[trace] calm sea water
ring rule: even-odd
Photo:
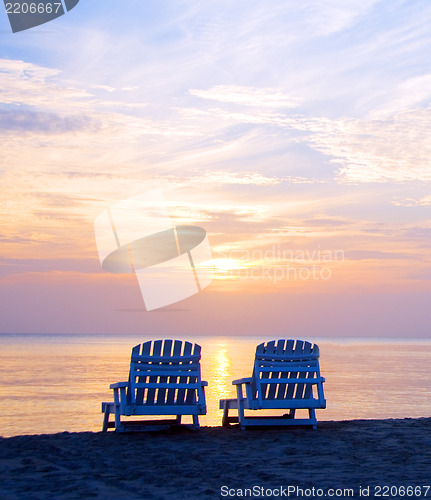
[[[3,335],[0,340],[0,435],[5,436],[72,431],[100,431],[102,422],[101,402],[113,400],[110,383],[127,380],[131,347],[151,338],[146,336],[110,335]],[[318,420],[337,420],[367,418],[431,417],[431,340],[381,341],[309,338],[319,345],[321,353],[321,370],[326,379],[325,390],[327,409],[317,411]],[[221,412],[218,408],[218,399],[235,396],[235,390],[231,383],[233,379],[251,375],[256,345],[270,338],[242,337],[188,337],[187,340],[198,342],[202,347],[202,378],[210,383],[206,389],[208,414],[199,418],[202,425],[221,425]]]

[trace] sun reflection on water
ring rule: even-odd
[[[215,365],[213,373],[213,378],[214,390],[221,398],[225,398],[229,396],[231,391],[229,387],[231,383],[230,369],[231,361],[227,354],[227,349],[225,344],[221,344],[218,350],[215,355]]]

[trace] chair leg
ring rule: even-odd
[[[122,429],[121,416],[121,412],[119,394],[118,389],[114,389],[114,399],[115,419],[115,431],[121,431]]]
[[[222,425],[225,427],[229,427],[230,423],[229,425],[229,403],[227,400],[225,403],[223,414]]]
[[[194,414],[193,417],[193,427],[197,429],[197,428],[201,427],[199,425],[199,416],[196,414]]]
[[[243,400],[241,400],[238,405],[238,418],[241,430],[245,430],[245,422],[244,405]]]
[[[245,423],[244,404],[244,400],[243,396],[242,385],[238,384],[237,387],[237,391],[238,411],[238,419],[240,426],[241,430],[245,430]]]
[[[181,423],[182,415],[177,415],[176,418],[176,424],[180,425]]]
[[[109,407],[107,404],[105,407],[103,423],[102,432],[106,432],[108,428],[109,418],[110,413],[109,411]]]
[[[312,422],[313,429],[316,430],[317,428],[317,423],[316,419],[315,410],[314,408],[310,409],[309,410],[309,417]]]

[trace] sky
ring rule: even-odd
[[[72,11],[42,26],[12,34],[4,8],[0,14],[0,333],[136,333],[160,335],[256,335],[280,337],[431,337],[431,243],[431,4],[426,1],[384,1],[196,0],[82,0]],[[156,189],[163,190],[173,222],[205,228],[212,250],[215,273],[212,283],[200,293],[166,307],[147,312],[135,274],[110,274],[100,266],[94,231],[95,218],[114,203]]]

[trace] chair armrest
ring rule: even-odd
[[[110,389],[113,389],[124,388],[128,386],[128,382],[119,382],[110,385]]]
[[[251,383],[253,380],[252,376],[247,378],[245,378],[234,380],[232,381],[232,385],[236,385],[247,384]]]
[[[201,381],[201,386],[204,387],[208,386],[208,382],[206,381]]]

